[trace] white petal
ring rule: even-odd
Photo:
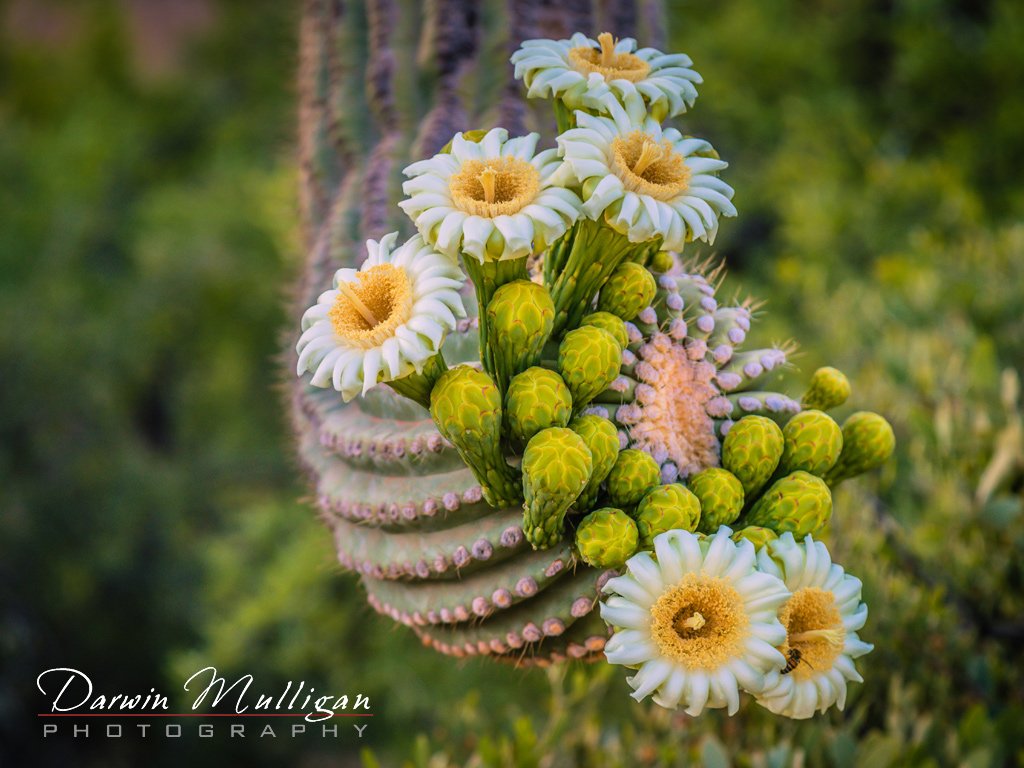
[[[642,552],[628,559],[626,566],[630,574],[650,593],[659,595],[666,589],[657,565],[648,553]]]

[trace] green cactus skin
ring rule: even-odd
[[[680,484],[674,483],[656,487],[647,493],[639,503],[634,514],[639,534],[639,550],[652,550],[654,537],[669,530],[682,529],[691,532],[696,531],[701,515],[700,501],[692,492]]]
[[[592,460],[592,471],[586,486],[574,503],[577,511],[586,511],[593,508],[599,494],[601,485],[607,478],[618,456],[620,446],[617,429],[611,421],[596,415],[585,415],[574,419],[568,427],[582,438],[591,452]]]
[[[583,326],[565,334],[559,347],[558,360],[558,369],[571,393],[574,411],[578,413],[598,394],[608,387],[619,374],[622,351],[612,334],[595,326]]]
[[[722,444],[722,466],[739,480],[743,488],[745,498],[752,498],[760,491],[773,475],[783,454],[784,444],[783,432],[775,422],[765,417],[756,415],[742,418],[731,427]]]
[[[637,550],[639,538],[637,522],[620,509],[605,507],[589,513],[578,525],[575,536],[575,544],[581,558],[591,566],[599,568],[620,568]]]
[[[727,470],[713,467],[703,470],[688,480],[688,489],[699,499],[701,511],[700,521],[697,530],[706,534],[714,534],[721,525],[731,525],[739,517],[744,505],[744,491],[740,480]]]
[[[819,410],[807,410],[798,414],[788,421],[783,429],[784,449],[780,465],[780,472],[785,475],[800,469],[822,478],[835,464],[843,448],[843,435],[839,426],[831,417]]]
[[[628,343],[628,337],[624,321],[619,317],[609,312],[599,311],[590,314],[584,317],[581,322],[581,326],[592,326],[600,328],[607,331],[616,339],[621,349],[625,349]]]
[[[517,474],[506,462],[502,454],[500,441],[502,420],[501,393],[490,376],[467,365],[461,365],[447,371],[440,377],[431,394],[431,413],[440,432],[452,443],[479,481],[486,499],[492,506],[501,507],[516,504],[521,498],[521,488]]]
[[[629,449],[620,452],[607,478],[607,491],[611,504],[622,509],[633,509],[651,489],[659,485],[661,481],[660,466],[650,455],[641,450]]]
[[[579,435],[567,428],[553,427],[540,432],[531,439],[525,450],[522,463],[524,497],[523,531],[534,549],[552,548],[562,538],[565,513],[586,486],[592,470],[592,459],[590,451],[585,442]]]
[[[484,655],[535,650],[542,641],[546,645],[572,633],[572,626],[590,614],[598,598],[598,591],[612,573],[584,566],[556,582],[533,598],[511,608],[497,612],[485,622],[417,627],[416,632],[426,644],[450,655]],[[607,639],[607,631],[598,627],[595,622],[588,622],[587,646],[600,650],[605,643],[589,639],[595,636]]]
[[[513,558],[468,574],[461,574],[458,580],[408,582],[365,578],[364,582],[371,605],[378,611],[408,626],[457,622],[483,618],[516,605],[532,597],[555,581],[571,573],[577,564],[571,545],[567,540],[554,550],[526,551]]]
[[[796,471],[773,483],[746,515],[743,525],[766,527],[778,533],[791,532],[798,541],[809,534],[816,535],[828,522],[832,513],[832,498],[830,490],[822,479],[804,471]]]
[[[836,368],[830,367],[823,367],[816,370],[812,376],[807,390],[802,399],[802,406],[806,409],[814,409],[822,411],[827,411],[840,406],[847,401],[851,393],[851,386],[846,376]]]
[[[552,331],[554,316],[554,305],[548,292],[543,286],[528,280],[517,280],[498,287],[487,307],[487,323],[489,327],[489,352],[493,366],[495,379],[500,389],[505,392],[513,376],[539,363],[542,350]]]
[[[758,526],[749,526],[733,532],[732,539],[737,543],[746,540],[750,541],[757,550],[764,546],[769,542],[778,538],[778,534],[769,528]]]
[[[531,367],[513,377],[506,393],[505,417],[512,442],[518,448],[522,448],[541,430],[556,426],[565,427],[572,416],[572,400],[568,389],[558,373],[539,367]]]
[[[613,314],[624,320],[632,320],[645,308],[650,305],[655,296],[657,284],[652,274],[644,267],[632,261],[627,261],[616,268],[602,288],[599,296],[597,305],[599,310]]]
[[[503,654],[496,654],[488,657],[498,662],[511,665],[517,668],[548,668],[555,664],[571,661],[580,661],[586,663],[603,661],[605,657],[603,651],[608,632],[607,627],[599,618],[597,611],[572,623],[561,636],[546,636],[539,642],[526,644],[519,649]]]
[[[579,326],[580,319],[591,311],[594,297],[618,266],[637,252],[639,244],[629,242],[627,238],[597,222],[581,217],[566,235],[566,243],[560,247],[561,255],[556,258],[558,265],[545,263],[546,283],[551,286],[551,293],[556,309],[554,333]]]
[[[400,579],[435,580],[456,578],[509,558],[527,548],[521,525],[521,510],[513,508],[436,531],[387,532],[379,528],[364,526],[335,518],[328,520],[334,534],[339,561],[343,566],[374,578],[395,580]]]
[[[789,344],[777,347],[738,351],[733,354],[728,362],[719,369],[719,377],[723,385],[728,381],[728,386],[723,386],[724,390],[730,392],[747,392],[763,388],[772,379],[777,377],[786,364],[787,360],[793,349]]]
[[[862,411],[850,415],[842,425],[843,448],[838,460],[826,477],[827,482],[834,487],[844,480],[874,469],[886,461],[893,453],[895,446],[895,436],[891,426],[885,418],[873,412]]]
[[[760,391],[741,391],[731,393],[725,396],[732,406],[732,418],[737,420],[747,415],[762,415],[772,419],[781,425],[785,423],[801,410],[799,403],[789,397],[776,392]]]

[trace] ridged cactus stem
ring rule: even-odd
[[[799,413],[801,409],[799,403],[787,396],[775,392],[757,391],[737,393],[727,395],[727,399],[733,406],[731,414],[734,420],[750,414],[758,414],[771,418],[781,424],[786,423],[794,414]]]
[[[584,315],[590,311],[594,297],[618,266],[625,261],[639,248],[648,248],[648,244],[632,244],[627,238],[603,226],[598,222],[585,220],[578,223],[572,245],[563,269],[555,276],[550,288],[555,305],[556,313],[553,332],[557,334],[563,329],[576,327]]]
[[[470,256],[464,256],[463,263],[467,274],[473,283],[478,305],[480,358],[487,372],[494,376],[495,368],[489,342],[489,332],[486,309],[500,287],[517,280],[528,280],[526,258],[481,262]]]
[[[757,389],[764,385],[773,375],[778,373],[786,363],[788,355],[793,351],[788,345],[780,347],[745,351],[734,354],[727,363],[720,368],[719,375],[731,384],[726,389],[731,392],[742,392]]]
[[[398,393],[429,410],[431,392],[439,377],[448,369],[441,353],[438,353],[428,360],[421,372],[415,372],[399,379],[393,380],[389,385]]]

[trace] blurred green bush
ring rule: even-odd
[[[728,160],[741,217],[723,228],[716,252],[730,267],[729,287],[768,301],[757,335],[764,341],[797,338],[802,371],[785,374],[796,391],[820,363],[842,367],[855,385],[850,408],[868,407],[888,415],[898,434],[897,458],[878,476],[848,483],[836,497],[835,557],[864,580],[871,616],[863,634],[877,649],[860,664],[867,682],[852,689],[847,711],[793,724],[749,706],[735,719],[713,714],[696,720],[629,701],[622,672],[605,666],[524,672],[479,661],[445,661],[366,607],[354,578],[337,574],[329,539],[301,497],[278,396],[277,350],[294,332],[283,301],[298,264],[292,155],[295,10],[281,3],[217,4],[209,27],[173,74],[150,80],[136,74],[121,5],[81,5],[75,45],[47,49],[5,32],[0,39],[0,590],[0,727],[13,757],[36,745],[34,676],[49,666],[79,666],[112,686],[173,688],[200,665],[255,675],[265,688],[288,679],[369,693],[378,715],[366,733],[365,764],[458,765],[1004,765],[1024,760],[1024,598],[1024,459],[1020,381],[1024,358],[1024,196],[1017,176],[1024,165],[1024,7],[1019,3],[940,0],[750,0],[730,3],[670,3],[674,48],[690,52],[706,81],[686,131],[710,137]],[[256,745],[184,743],[191,761],[352,765],[357,745],[313,740]],[[140,762],[145,746],[100,742],[57,756],[67,762]],[[181,764],[182,754],[164,754],[148,764]]]

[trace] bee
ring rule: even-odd
[[[800,650],[796,648],[791,648],[787,655],[787,664],[781,671],[782,676],[791,672],[802,662],[802,654]],[[804,660],[803,662],[810,666],[809,662]]]

